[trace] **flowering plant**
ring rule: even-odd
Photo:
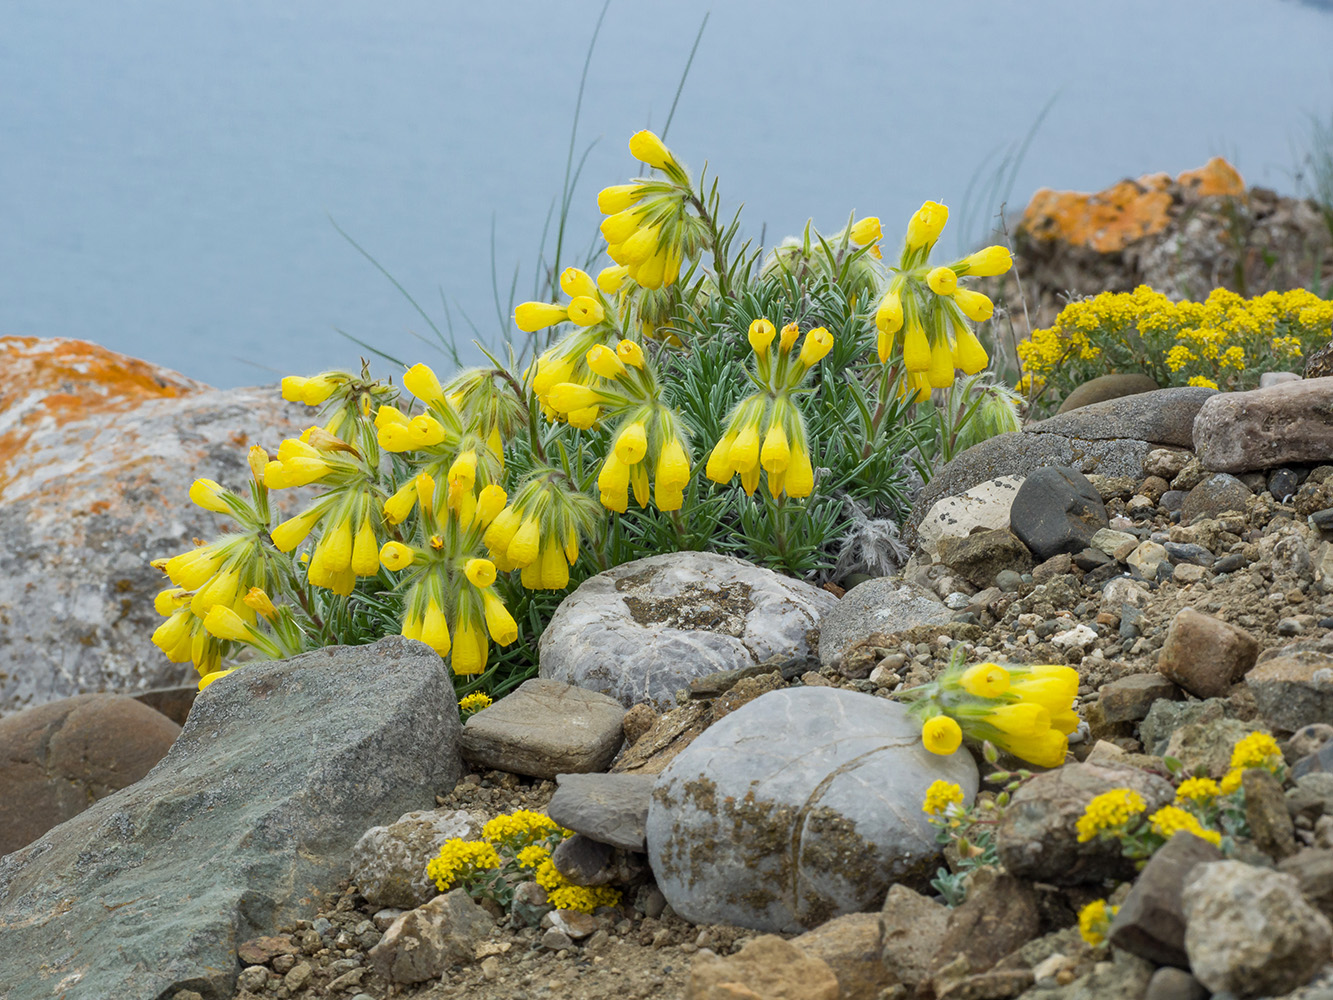
[[[651,175],[606,188],[597,197],[610,265],[595,274],[572,266],[559,271],[551,300],[520,303],[513,324],[530,339],[503,359],[441,379],[428,364],[404,365],[399,386],[345,371],[283,378],[283,398],[320,408],[319,423],[280,444],[274,456],[252,447],[247,498],[213,481],[198,480],[190,499],[232,522],[218,540],[157,563],[173,584],[156,602],[167,619],[153,639],[172,661],[193,661],[205,685],[225,676],[244,657],[276,658],[334,643],[364,643],[394,632],[421,641],[448,658],[464,686],[501,694],[535,670],[535,641],[562,593],[588,575],[645,555],[684,549],[722,550],[794,574],[832,573],[852,525],[902,517],[908,468],[929,474],[929,459],[1015,422],[1013,400],[982,373],[988,359],[970,324],[990,317],[990,301],[963,282],[1009,268],[1009,251],[995,246],[942,266],[929,260],[948,210],[930,201],[911,219],[896,268],[881,263],[879,219],[862,217],[831,236],[812,229],[768,253],[734,244],[739,221],[721,222],[717,185],[697,181],[655,134],[640,131],[629,146]],[[306,488],[315,494],[297,510],[280,517],[272,493]]]
[[[950,867],[940,867],[931,883],[951,908],[965,901],[970,873],[979,867],[1000,865],[995,839],[995,831],[1013,792],[1032,775],[1028,770],[1014,772],[993,771],[985,780],[1004,785],[998,794],[979,797],[973,805],[966,804],[963,788],[954,783],[936,779],[929,787],[922,808],[930,824],[936,828],[936,842],[945,846]],[[993,764],[996,757],[993,746],[987,744],[984,748],[987,761]]]
[[[1301,363],[1303,354],[1326,344],[1333,319],[1333,303],[1303,289],[1268,293],[1248,299],[1224,288],[1216,288],[1204,302],[1174,301],[1144,285],[1129,293],[1106,293],[1068,303],[1050,328],[1036,330],[1016,348],[1024,371],[1018,387],[1039,407],[1056,403],[1084,380],[1114,372],[1143,372],[1163,386],[1196,385],[1231,390],[1254,389],[1262,372],[1288,369]]]

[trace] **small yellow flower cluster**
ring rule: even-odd
[[[1119,907],[1109,907],[1105,899],[1099,899],[1083,906],[1078,915],[1078,925],[1080,936],[1091,947],[1097,947],[1105,942],[1112,919],[1118,911]]]
[[[479,872],[500,867],[502,862],[494,847],[485,841],[468,841],[452,837],[443,844],[438,855],[428,863],[426,871],[427,877],[433,880],[441,892],[446,891],[457,883],[465,883]]]
[[[1204,376],[1196,375],[1190,377],[1187,381],[1187,386],[1209,388],[1215,390],[1219,388],[1218,383]]]
[[[534,880],[546,890],[548,901],[558,909],[579,911],[591,914],[600,906],[615,906],[620,901],[621,893],[611,886],[583,887],[569,882],[556,868],[553,861],[547,859],[536,868]]]
[[[1235,744],[1230,761],[1230,769],[1235,770],[1243,770],[1251,768],[1259,768],[1268,770],[1279,775],[1285,765],[1283,754],[1272,736],[1266,733],[1256,731],[1250,733]]]
[[[1192,834],[1216,846],[1221,844],[1221,832],[1205,829],[1193,813],[1173,805],[1169,805],[1161,808],[1148,817],[1151,829],[1156,834],[1165,840],[1169,840],[1177,833],[1184,832]]]
[[[936,780],[929,787],[922,808],[923,812],[931,816],[943,816],[951,806],[961,806],[965,797],[960,785],[942,780]]]
[[[497,816],[486,823],[483,829],[483,837],[489,842],[502,845],[514,850],[536,843],[554,835],[568,836],[570,831],[564,831],[559,825],[543,814],[528,810],[519,810],[511,814]]]
[[[1082,843],[1090,841],[1102,834],[1120,832],[1146,810],[1146,804],[1140,795],[1131,789],[1119,788],[1095,796],[1086,807],[1076,826],[1078,841]]]
[[[470,715],[489,707],[492,703],[492,699],[483,692],[473,692],[459,700],[458,707],[461,714]]]
[[[1204,777],[1192,777],[1182,782],[1176,789],[1176,802],[1205,803],[1210,802],[1221,794],[1221,790],[1217,782],[1210,778]]]

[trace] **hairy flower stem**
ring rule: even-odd
[[[724,297],[731,297],[729,269],[726,259],[725,249],[717,223],[699,196],[691,192],[690,201],[709,230],[711,249],[713,255],[715,276],[719,293]]]

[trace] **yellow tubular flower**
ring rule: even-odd
[[[443,425],[432,416],[425,414],[414,417],[407,426],[407,441],[410,447],[417,449],[429,448],[441,443],[446,435]]]
[[[350,566],[353,572],[360,577],[376,576],[379,569],[379,544],[371,523],[371,519],[367,516],[363,520],[354,538]]]
[[[864,245],[872,243],[880,239],[882,235],[882,229],[880,219],[872,216],[863,218],[852,225],[849,231],[850,241],[858,245]]]
[[[984,322],[992,317],[994,309],[992,301],[983,293],[959,287],[953,294],[953,300],[968,318],[976,322]]]
[[[402,523],[410,514],[417,500],[417,489],[415,480],[410,480],[384,501],[383,509],[388,524],[395,525]]]
[[[940,715],[927,720],[924,724],[922,734],[923,744],[930,753],[944,756],[952,754],[961,746],[962,732],[957,722],[948,716]]]
[[[492,592],[486,590],[483,594],[484,615],[487,629],[491,637],[497,644],[507,645],[517,640],[518,634],[517,624],[502,600]]]
[[[604,215],[612,215],[627,209],[639,200],[639,192],[640,186],[636,184],[622,184],[607,187],[601,190],[597,197],[598,210]]]
[[[985,369],[989,362],[988,355],[978,339],[967,326],[960,325],[955,327],[955,347],[954,354],[956,366],[968,375],[976,374]]]
[[[894,344],[894,335],[880,330],[877,334],[877,357],[881,364],[887,363],[888,360],[892,353]]]
[[[632,210],[623,210],[603,220],[599,227],[600,231],[609,244],[614,246],[622,244],[639,229],[639,214]]]
[[[759,483],[761,468],[757,461],[752,467],[740,470],[742,488],[749,497],[753,495]]]
[[[409,609],[404,610],[404,616],[400,634],[406,638],[420,640],[423,622],[422,617]]]
[[[215,682],[235,672],[236,667],[225,670],[212,672],[202,677],[198,683],[198,689],[201,693]]]
[[[639,266],[637,274],[632,275],[642,287],[649,289],[659,289],[666,283],[665,277],[668,255],[665,249],[659,248],[654,254]]]
[[[750,423],[738,433],[729,450],[728,459],[733,469],[743,472],[756,472],[756,483],[760,457],[760,444],[757,423]]]
[[[173,662],[184,662],[190,659],[190,629],[195,616],[183,608],[173,614],[153,632],[151,641]]]
[[[191,597],[190,610],[196,617],[203,618],[212,607],[219,604],[230,606],[236,603],[240,584],[238,570],[233,569],[217,574]]]
[[[726,483],[733,475],[733,467],[730,458],[730,451],[737,435],[733,432],[728,432],[715,446],[710,454],[705,467],[705,475],[711,480],[718,483]]]
[[[506,551],[506,555],[510,562],[520,567],[525,567],[533,563],[539,556],[540,531],[538,519],[530,514],[522,522],[512,539]]]
[[[954,381],[954,370],[952,351],[946,337],[940,336],[934,342],[931,348],[930,361],[926,374],[930,385],[934,388],[946,388],[952,385]]]
[[[409,418],[394,406],[387,404],[383,404],[377,410],[374,425],[377,429],[382,429],[386,426],[393,424],[407,425]]]
[[[548,402],[557,412],[564,413],[599,405],[603,398],[598,392],[586,386],[571,382],[561,382],[552,387],[547,397]]]
[[[428,602],[421,623],[421,628],[418,638],[432,648],[442,657],[449,654],[451,647],[451,640],[445,615],[432,597]]]
[[[620,290],[628,276],[628,269],[621,265],[612,265],[599,272],[596,282],[599,289],[606,295],[614,295]]]
[[[777,333],[776,329],[770,321],[764,318],[757,318],[750,324],[748,332],[748,339],[754,353],[758,356],[765,355]]]
[[[654,477],[659,486],[665,484],[675,488],[682,488],[688,483],[690,476],[690,465],[688,455],[683,443],[679,437],[674,437],[664,445],[659,454]]]
[[[504,507],[507,501],[507,495],[503,488],[495,484],[484,486],[479,495],[476,512],[476,522],[484,526],[491,524]]]
[[[568,585],[569,577],[569,565],[565,558],[562,545],[555,539],[551,539],[543,546],[541,554],[541,589],[563,589]]]
[[[350,519],[345,518],[325,534],[316,550],[320,555],[324,567],[331,572],[342,572],[350,567],[353,548],[353,533]]]
[[[189,601],[185,597],[186,592],[181,588],[171,588],[159,592],[154,599],[154,609],[160,616],[169,616]]]
[[[676,247],[669,247],[666,253],[666,263],[662,281],[663,285],[670,285],[675,283],[678,279],[683,260],[681,251]]]
[[[590,327],[602,322],[605,316],[603,307],[596,298],[580,295],[571,299],[567,308],[568,318],[577,325],[581,327]]]
[[[444,392],[436,375],[430,367],[422,363],[418,363],[405,371],[402,377],[403,386],[417,398],[428,405],[443,402],[444,398]]]
[[[585,357],[590,370],[599,376],[606,379],[616,379],[625,373],[625,365],[617,352],[599,343],[588,350]]]
[[[996,698],[1006,693],[1010,685],[1010,676],[1008,671],[995,663],[981,663],[968,668],[962,675],[960,682],[965,691],[977,697]]]
[[[904,364],[909,372],[926,372],[931,366],[931,347],[923,327],[918,323],[914,323],[907,328],[904,340],[903,352]]]
[[[221,640],[250,641],[250,632],[244,620],[231,608],[218,603],[210,609],[203,620],[205,630],[211,635]]]
[[[948,207],[932,201],[926,201],[918,211],[914,214],[909,222],[906,239],[908,249],[913,250],[934,244],[937,240],[947,221],[948,215]]]
[[[760,465],[771,474],[785,472],[790,460],[790,446],[784,429],[778,421],[773,421],[766,432],[760,454]]]
[[[807,333],[800,352],[799,360],[807,369],[822,360],[830,351],[834,341],[833,335],[824,327],[816,327]]]
[[[624,514],[628,507],[628,492],[630,476],[630,467],[621,462],[613,451],[607,458],[599,472],[597,483],[600,495],[600,502],[609,509]]]
[[[625,365],[639,369],[644,368],[644,355],[641,347],[637,342],[625,339],[617,343],[616,352],[617,356]]]
[[[647,438],[645,424],[641,421],[634,421],[620,431],[614,445],[614,451],[617,458],[626,465],[634,465],[642,461],[647,451]]]
[[[779,349],[781,354],[787,354],[799,336],[799,328],[797,324],[793,322],[784,326],[781,332],[779,343]]]
[[[1066,735],[1052,728],[1031,736],[1008,736],[995,742],[1004,749],[1023,760],[1041,767],[1052,768],[1062,765],[1067,755],[1068,745]]]
[[[223,561],[221,557],[213,554],[210,547],[203,549],[192,549],[166,560],[164,569],[170,579],[175,585],[188,591],[194,591],[203,586],[221,567]]]
[[[801,498],[809,496],[813,489],[813,470],[809,455],[805,448],[798,445],[793,447],[788,467],[785,474],[784,487],[787,493],[794,498]]]
[[[448,479],[451,489],[457,484],[459,488],[471,490],[475,482],[477,460],[475,449],[469,449],[462,452],[455,458],[448,471]]]
[[[652,258],[657,251],[661,228],[659,224],[638,230],[621,243],[620,247],[622,258],[631,269],[636,265],[644,265]]]
[[[483,536],[483,543],[492,554],[505,553],[522,523],[521,517],[513,507],[505,507],[494,517]]]
[[[975,252],[962,260],[960,274],[985,277],[1003,274],[1012,268],[1012,257],[1008,248],[996,245]]]
[[[648,508],[651,491],[647,463],[642,462],[629,466],[630,472],[631,485],[636,503],[642,508]]]
[[[596,299],[597,289],[595,282],[586,272],[574,267],[570,267],[561,272],[560,285],[563,292],[572,298],[585,297]]]
[[[454,673],[461,675],[472,675],[480,673],[484,670],[486,657],[486,638],[478,632],[471,622],[463,621],[458,624],[454,649],[451,663]]]
[[[514,320],[521,331],[531,333],[563,322],[567,318],[565,309],[552,303],[531,301],[523,303],[516,307]]]
[[[496,578],[496,568],[493,562],[487,559],[477,558],[471,558],[465,564],[464,571],[465,575],[471,584],[479,589],[484,589],[494,583]]]
[[[597,421],[600,414],[600,407],[594,406],[581,409],[571,410],[566,416],[566,420],[571,427],[584,430],[591,428]]]
[[[189,499],[203,509],[218,513],[228,514],[229,509],[222,495],[228,492],[214,480],[201,478],[194,480],[189,489]]]
[[[290,402],[301,402],[305,385],[309,380],[300,376],[284,376],[281,380],[281,394],[283,399]]]
[[[277,617],[277,610],[266,592],[258,587],[251,587],[242,600],[247,606],[266,619],[272,621]]]
[[[391,571],[399,571],[406,568],[412,564],[415,558],[415,554],[412,548],[398,541],[388,541],[381,548],[379,552],[379,559],[385,568]]]
[[[982,719],[985,723],[994,727],[1007,735],[1023,738],[1034,738],[1051,729],[1049,712],[1041,705],[1027,702],[994,705]]]
[[[927,285],[936,294],[942,296],[952,296],[957,289],[957,275],[951,268],[941,266],[933,269],[927,274]]]
[[[564,553],[568,563],[572,566],[577,560],[579,553],[579,542],[577,532],[572,526],[568,532],[564,545]]]
[[[675,165],[674,157],[658,136],[650,130],[643,130],[634,134],[629,141],[629,152],[638,160],[656,169],[666,170]]]
[[[1054,717],[1058,712],[1070,711],[1078,692],[1079,675],[1073,668],[1061,665],[1037,665],[1021,673],[1011,672],[1011,693],[1018,695],[1023,701],[1031,701],[1044,706]]]
[[[891,289],[883,296],[876,310],[875,318],[877,330],[882,333],[891,335],[900,330],[903,324],[903,309],[900,294],[896,291]]]

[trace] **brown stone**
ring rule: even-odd
[[[282,934],[251,939],[240,944],[237,951],[239,961],[245,966],[266,965],[279,955],[296,955],[299,951],[299,947],[290,934]]]
[[[1059,553],[1037,565],[1032,571],[1034,585],[1046,583],[1057,576],[1068,574],[1072,571],[1072,556],[1068,553]]]
[[[1099,700],[1102,719],[1109,724],[1140,721],[1145,718],[1154,703],[1161,699],[1177,700],[1181,693],[1174,683],[1160,674],[1147,673],[1124,676],[1107,684],[1101,689]]]
[[[778,1000],[839,1000],[839,981],[827,963],[776,935],[763,935],[751,941],[735,954],[725,957],[702,955],[695,960],[691,968],[685,992],[685,1000]]]
[[[1007,874],[989,874],[989,877],[976,877],[970,887],[966,900],[950,913],[944,937],[940,942],[932,962],[932,969],[939,970],[960,956],[966,957],[969,975],[988,971],[1006,956],[1037,936],[1040,931],[1040,905],[1036,890],[1028,883]]]
[[[0,720],[0,803],[0,856],[18,849],[107,795],[139,780],[164,756],[180,731],[180,725],[134,699],[117,695],[89,694],[47,703]]]
[[[1161,388],[1156,381],[1147,375],[1132,374],[1114,374],[1096,377],[1077,386],[1062,402],[1057,412],[1062,413],[1092,404],[1122,397],[1155,390]]]
[[[890,888],[879,914],[882,965],[892,979],[914,989],[929,977],[931,962],[947,930],[950,912],[948,908],[901,884],[895,884]]]
[[[1158,661],[1158,668],[1162,675],[1178,684],[1187,691],[1201,698],[1225,697],[1233,684],[1241,680],[1254,665],[1259,649],[1258,641],[1244,629],[1186,607],[1177,613],[1171,624]]]
[[[1321,461],[1333,454],[1333,378],[1323,377],[1279,384],[1245,392],[1222,393],[1210,398],[1200,411],[1195,424],[1195,448],[1201,462],[1208,470],[1237,473],[1266,469],[1289,464]]]
[[[1242,777],[1246,818],[1255,847],[1279,861],[1297,852],[1293,821],[1289,813],[1281,781],[1267,770],[1252,768],[1245,771]]]
[[[1188,969],[1189,963],[1185,948],[1185,921],[1182,898],[1183,887],[1189,875],[1198,864],[1223,859],[1222,851],[1193,834],[1181,833],[1174,836],[1153,855],[1137,878],[1112,922],[1109,937],[1112,944],[1156,964]]]
[[[1007,528],[977,531],[963,538],[942,536],[937,543],[941,562],[962,576],[976,587],[989,587],[999,572],[1006,569],[1021,573],[1029,571],[1033,566],[1032,555],[1023,543]]]
[[[879,915],[872,913],[854,913],[837,917],[817,928],[793,939],[792,943],[809,955],[824,961],[836,976],[840,990],[840,1000],[876,1000],[882,990],[894,982],[885,969],[881,959]]]
[[[626,746],[631,747],[655,725],[660,718],[660,714],[650,706],[644,703],[639,703],[628,709],[622,723],[622,727],[626,742]]]
[[[707,701],[690,702],[662,714],[652,727],[619,756],[611,768],[611,773],[629,773],[658,774],[707,727],[711,720],[712,708]]]
[[[1308,725],[1325,722],[1333,718],[1333,651],[1326,642],[1299,643],[1279,650],[1267,650],[1257,664],[1245,677],[1246,684],[1253,694],[1260,714],[1275,730],[1294,732]]]

